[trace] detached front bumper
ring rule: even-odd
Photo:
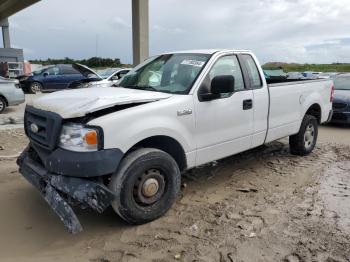
[[[82,231],[82,227],[78,219],[71,206],[76,205],[87,207],[89,207],[101,214],[111,203],[115,199],[115,195],[104,185],[90,179],[84,178],[69,177],[50,173],[38,162],[33,159],[30,155],[30,148],[27,148],[16,161],[20,168],[20,172],[33,186],[37,188],[46,201],[60,218],[61,220],[67,228],[70,233],[77,233]]]

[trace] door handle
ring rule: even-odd
[[[253,100],[251,99],[247,99],[249,100],[243,100],[243,110],[249,110],[253,108]]]

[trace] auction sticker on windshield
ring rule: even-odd
[[[189,65],[197,67],[201,67],[206,63],[202,61],[190,60],[183,60],[181,64],[184,65]]]

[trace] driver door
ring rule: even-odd
[[[238,59],[235,55],[227,55],[219,58],[209,72],[194,98],[196,121],[197,156],[196,161],[197,166],[211,161],[216,160],[250,149],[252,145],[253,121],[253,91],[245,88],[242,72]],[[209,101],[200,101],[198,94],[210,92],[210,86],[213,78],[222,75],[232,75],[235,79],[235,91],[232,93],[222,94],[220,98]]]
[[[53,91],[59,89],[60,85],[61,78],[60,71],[59,67],[55,66],[56,67],[52,67],[46,70],[44,74],[43,81],[44,86],[47,91]]]

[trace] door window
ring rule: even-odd
[[[240,91],[245,89],[242,73],[240,66],[240,65],[236,56],[224,56],[226,57],[219,58],[212,68],[209,73],[210,82],[217,76],[228,75],[232,75],[235,79],[235,90]]]
[[[247,55],[242,55],[243,59],[244,62],[247,68],[248,73],[250,81],[250,85],[252,89],[257,89],[262,87],[262,82],[258,68],[254,60],[251,55],[249,55],[245,54]]]
[[[80,74],[80,72],[76,70],[72,67],[68,67],[69,66],[65,67],[62,67],[61,70],[61,74],[65,75]]]
[[[52,67],[48,69],[47,68],[46,73],[48,73],[48,75],[52,76],[59,75],[60,73],[60,71],[58,67]]]

